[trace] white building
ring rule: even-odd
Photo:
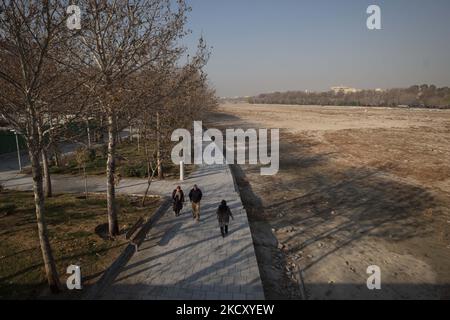
[[[360,90],[354,88],[343,86],[334,86],[336,87],[331,87],[331,89],[335,94],[342,93],[346,94],[359,92]]]

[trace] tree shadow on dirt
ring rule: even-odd
[[[335,154],[333,146],[323,144],[319,135],[299,134],[293,135],[282,129],[280,135],[280,172],[275,176],[261,177],[259,166],[231,166],[240,189],[241,197],[248,214],[266,296],[274,298],[299,298],[298,279],[293,279],[296,269],[316,271],[318,265],[328,264],[329,260],[338,258],[349,248],[357,248],[362,252],[382,248],[382,243],[389,246],[387,253],[409,254],[439,269],[439,259],[432,261],[449,250],[441,243],[437,244],[436,227],[447,224],[448,209],[427,189],[388,173],[390,168],[357,167],[348,162],[339,161],[341,155]],[[238,117],[220,114],[215,117],[223,122],[223,127],[248,128],[259,128],[258,124],[245,122]],[[309,289],[319,292],[323,285],[308,282]],[[438,277],[437,283],[446,283],[445,269]],[[287,278],[286,289],[276,283]],[[430,240],[437,251],[429,252]],[[406,284],[401,287],[418,288],[412,284]],[[411,293],[410,297],[419,297],[421,293]],[[341,287],[350,290],[352,286],[348,284]],[[365,246],[368,241],[372,243],[370,247]],[[279,290],[280,294],[273,294],[274,290]]]
[[[278,249],[278,241],[272,231],[270,224],[263,217],[264,208],[262,200],[255,194],[242,169],[239,165],[231,165],[231,169],[237,183],[243,204],[247,212],[257,260],[266,299],[286,299],[290,297],[286,288],[298,288],[298,284],[293,281],[286,276],[284,271],[287,263],[284,253]]]
[[[288,156],[281,155],[292,160],[282,163],[281,170],[283,177],[289,176],[289,180],[278,182],[274,187],[274,191],[280,200],[266,203],[260,211],[280,229],[295,226],[294,230],[284,236],[282,241],[287,247],[282,249],[290,256],[305,252],[315,252],[311,256],[297,264],[304,271],[308,271],[327,258],[335,255],[343,249],[363,239],[384,240],[389,243],[403,242],[412,239],[421,239],[433,236],[434,231],[433,220],[426,217],[426,213],[430,211],[436,216],[440,216],[439,205],[430,192],[425,189],[400,180],[374,169],[350,167],[342,168],[326,165],[327,155],[314,156],[321,161],[309,162],[308,170],[301,172],[304,164],[301,159],[309,158],[308,154],[300,158],[291,152]],[[310,282],[309,289],[316,292],[322,292],[322,287]],[[417,291],[411,291],[409,297],[419,297],[421,289],[416,286]],[[407,293],[403,292],[402,298],[408,298]],[[343,286],[351,291],[351,285]],[[402,287],[415,287],[407,284]],[[357,285],[352,292],[357,292]]]

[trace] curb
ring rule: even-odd
[[[136,251],[136,246],[130,242],[119,256],[108,268],[97,282],[91,287],[83,300],[94,300],[98,299],[108,285],[116,278],[120,271],[122,267],[126,265],[126,264],[135,253]],[[139,246],[144,241],[147,234],[150,230],[153,225],[160,219],[169,208],[172,200],[168,197],[164,197],[164,201],[161,205],[151,217],[149,217],[137,235],[136,245]]]
[[[237,183],[236,178],[234,174],[230,164],[228,164],[227,167],[229,171],[233,181],[234,187],[235,192],[240,196],[240,191]],[[241,200],[242,202],[242,199]]]

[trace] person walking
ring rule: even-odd
[[[184,197],[184,193],[180,186],[179,186],[173,191],[172,195],[173,203],[173,209],[175,213],[175,216],[179,216],[181,211],[183,207],[183,204],[185,200]]]
[[[197,185],[194,185],[193,189],[190,191],[189,196],[192,206],[193,219],[197,219],[197,223],[200,219],[200,204],[202,197],[202,192],[198,187]]]
[[[217,210],[217,216],[222,236],[223,237],[224,237],[229,234],[228,233],[228,227],[230,219],[230,217],[234,220],[232,213],[225,200],[222,200],[221,204],[220,205]]]

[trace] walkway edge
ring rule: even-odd
[[[103,274],[99,280],[90,288],[84,299],[85,300],[93,300],[97,299],[101,294],[107,285],[109,285],[117,276],[120,272],[121,268],[125,266],[130,259],[135,253],[135,245],[130,243],[119,256],[107,269]],[[164,214],[169,208],[171,203],[171,199],[169,197],[165,197],[163,202],[154,214],[150,217],[148,219],[137,235],[137,245],[139,246],[144,240],[151,228]]]
[[[234,188],[235,192],[239,195],[240,198],[241,196],[240,191],[235,175],[231,166],[233,165],[229,164],[227,165],[229,166],[227,166],[231,176],[233,180]],[[242,203],[242,198],[241,201]]]
[[[237,194],[241,202],[243,210],[245,213],[252,240],[253,250],[255,257],[258,269],[259,277],[263,289],[262,294],[265,301],[265,295],[263,282],[262,280],[260,267],[256,253],[256,247],[253,234],[252,229],[250,225],[250,221],[248,217],[248,213],[243,203],[242,197],[236,177],[230,163],[227,167],[232,178],[234,186],[235,191]]]

